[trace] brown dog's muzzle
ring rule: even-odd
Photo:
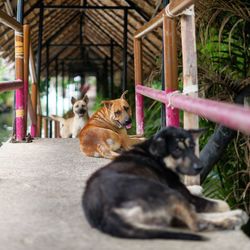
[[[125,121],[124,125],[126,129],[130,129],[132,126],[132,120],[133,119],[129,118]]]

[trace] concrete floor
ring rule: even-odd
[[[83,157],[80,152],[77,139],[40,139],[28,144],[14,144],[6,143],[0,149],[0,249],[11,250],[31,249],[38,250],[55,250],[59,249],[72,250],[138,250],[150,250],[154,249],[161,250],[179,250],[185,248],[185,250],[210,250],[214,248],[222,250],[250,250],[250,240],[240,231],[230,231],[211,233],[205,233],[211,240],[207,242],[189,242],[166,240],[128,240],[113,238],[103,234],[91,228],[85,220],[81,206],[81,197],[86,180],[91,173],[109,161],[109,160]]]

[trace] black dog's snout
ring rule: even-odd
[[[199,163],[194,163],[193,166],[193,168],[197,171],[201,170],[203,168],[203,164]]]

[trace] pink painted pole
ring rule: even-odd
[[[24,119],[25,114],[24,107],[24,89],[23,87],[21,88],[16,90],[16,94],[15,92],[16,98],[16,139],[17,141],[21,141],[24,139],[25,135],[24,126],[25,128]],[[19,32],[15,31],[15,63],[16,79],[24,81],[23,80],[23,58],[24,54],[23,45],[23,32]]]
[[[165,105],[166,113],[166,126],[171,126],[178,127],[180,126],[179,117],[179,109],[171,107],[167,105]],[[170,94],[174,92],[174,90],[168,89],[164,92],[166,92],[166,94]]]
[[[141,86],[142,82],[142,43],[141,39],[134,39],[134,59],[135,79],[135,86]],[[144,112],[143,95],[140,94],[136,92],[136,88],[135,90],[135,94],[136,122],[136,133],[141,135],[144,134]]]
[[[201,117],[203,117],[214,122],[219,123],[223,125],[232,129],[237,130],[245,134],[250,135],[250,108],[243,107],[239,105],[231,104],[223,102],[216,101],[199,98],[183,95],[181,93],[173,95],[167,94],[163,91],[153,89],[145,86],[137,85],[136,87],[136,91],[141,94],[166,104],[170,103],[173,107],[192,113],[196,114]]]
[[[26,24],[23,27],[24,40],[23,38],[24,47],[23,45],[24,51],[24,65],[23,67],[24,73],[23,77],[24,81],[24,120],[24,132],[26,135],[27,127],[28,109],[28,104],[29,86],[29,47],[30,43],[29,39],[30,33],[30,29],[28,24]]]

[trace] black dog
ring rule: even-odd
[[[189,229],[194,232],[209,228],[208,222],[200,218],[199,213],[224,211],[229,209],[227,205],[224,201],[218,202],[192,195],[179,178],[178,174],[195,175],[199,173],[202,168],[202,164],[199,159],[195,156],[194,151],[195,146],[194,139],[202,132],[199,130],[186,130],[179,128],[170,127],[161,131],[152,138],[142,143],[137,145],[131,150],[123,153],[106,166],[93,174],[88,181],[85,192],[83,196],[83,206],[87,219],[92,226],[104,232],[117,237],[142,239],[157,238],[173,239],[196,240],[204,240],[202,236],[174,229],[173,226],[185,226]],[[225,228],[231,227],[220,222],[215,226]]]

